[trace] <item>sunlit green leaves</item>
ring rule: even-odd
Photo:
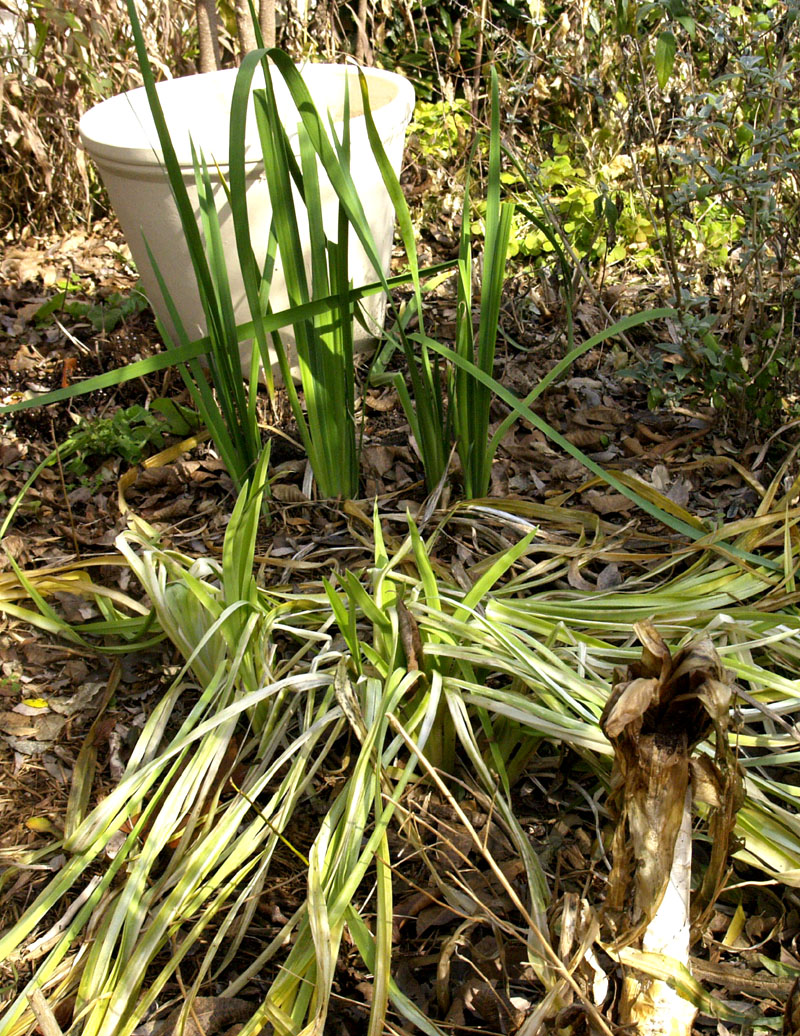
[[[670,31],[663,31],[657,38],[655,50],[655,66],[659,88],[664,89],[672,73],[674,67],[677,44],[674,34]]]

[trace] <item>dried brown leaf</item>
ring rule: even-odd
[[[608,430],[626,423],[627,417],[623,410],[613,407],[600,405],[580,409],[572,417],[572,421],[576,424],[599,429],[602,428]]]
[[[157,1036],[201,1036],[220,1036],[235,1023],[248,1020],[255,1012],[256,1005],[239,998],[213,997],[198,997],[193,1000],[185,1014],[185,1023],[181,1026],[181,1017],[186,1005],[181,1005],[174,1010],[157,1030]]]
[[[606,434],[602,429],[586,428],[581,427],[571,430],[566,434],[565,438],[574,445],[580,448],[590,448],[602,445]]]
[[[708,637],[689,643],[672,657],[668,647],[653,625],[645,621],[634,627],[642,644],[642,657],[617,677],[601,718],[601,726],[616,752],[611,784],[618,815],[613,842],[613,864],[606,904],[606,916],[620,941],[631,942],[639,937],[660,904],[667,885],[691,774],[695,795],[713,805],[709,825],[713,852],[698,900],[698,910],[712,903],[724,875],[735,814],[742,800],[738,769],[730,750],[727,727],[731,690],[730,679]],[[692,747],[715,730],[715,758],[689,762]]]
[[[39,741],[53,741],[59,736],[67,722],[65,718],[49,712],[36,717],[25,716],[14,712],[1,712],[0,717],[0,730],[14,738],[31,739]]]
[[[585,495],[594,510],[601,515],[621,513],[626,513],[632,509],[634,505],[630,499],[622,494],[613,492],[605,493],[595,490],[588,490]]]
[[[597,590],[606,590],[611,589],[620,585],[622,581],[622,577],[618,566],[614,563],[610,563],[603,568],[599,574],[597,580]]]
[[[626,684],[616,686],[603,713],[601,724],[606,735],[612,741],[620,736],[626,728],[630,728],[636,723],[641,724],[641,719],[657,698],[659,687],[659,680],[652,678],[637,678]]]
[[[362,461],[365,472],[373,477],[382,478],[390,469],[395,461],[396,451],[392,447],[374,445],[365,447],[362,452]]]
[[[397,607],[398,622],[401,642],[406,656],[408,670],[419,670],[423,668],[423,647],[418,625],[415,618],[402,601],[398,598]]]
[[[570,586],[578,590],[585,591],[590,591],[595,590],[595,586],[584,578],[580,570],[581,560],[578,556],[570,560],[567,577]]]
[[[690,768],[694,800],[708,805],[714,808],[721,808],[723,791],[717,770],[712,760],[706,756],[700,756],[691,758]]]
[[[285,503],[299,503],[308,502],[308,497],[300,488],[293,484],[273,483],[271,487],[271,492],[273,497],[280,502]]]

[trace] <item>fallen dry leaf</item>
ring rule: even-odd
[[[731,755],[726,731],[731,693],[731,679],[708,637],[687,645],[673,656],[656,629],[647,621],[634,626],[642,646],[642,658],[618,675],[601,717],[601,728],[614,746],[615,758],[612,779],[612,800],[618,816],[612,845],[613,861],[604,914],[621,943],[635,942],[659,906],[667,884],[690,776],[695,772],[702,777],[698,789],[706,800],[714,796],[722,805],[711,814],[716,859],[709,866],[699,898],[705,906],[722,877],[736,811],[741,803],[740,779],[735,761]],[[690,768],[690,752],[715,730],[714,789],[706,763],[697,771]]]
[[[623,513],[630,511],[634,506],[633,502],[627,497],[619,493],[610,492],[608,493],[603,493],[597,490],[588,490],[585,495],[594,510],[601,515]]]

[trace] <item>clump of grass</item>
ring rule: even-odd
[[[379,1033],[390,1006],[430,1035],[442,1029],[405,998],[392,980],[393,878],[402,866],[389,839],[413,787],[422,784],[458,811],[442,766],[476,785],[525,865],[527,897],[511,897],[541,997],[526,1021],[552,1018],[567,989],[581,995],[553,948],[546,912],[551,898],[546,877],[514,810],[513,788],[541,747],[564,744],[579,754],[601,789],[608,786],[612,749],[600,726],[616,670],[636,663],[635,626],[644,614],[673,651],[702,633],[737,679],[739,729],[727,735],[744,771],[745,799],[733,831],[742,841],[733,856],[789,883],[800,868],[800,828],[793,807],[795,683],[799,631],[782,573],[719,557],[710,547],[694,547],[694,562],[681,574],[639,576],[606,595],[551,588],[553,578],[571,562],[567,549],[547,559],[549,587],[538,587],[536,527],[509,552],[485,565],[469,591],[460,590],[431,560],[441,529],[424,534],[411,522],[408,537],[389,555],[376,515],[374,561],[362,579],[344,574],[338,586],[278,594],[255,585],[252,563],[266,461],[256,476],[239,497],[220,561],[196,560],[159,548],[150,529],[138,522],[118,545],[152,601],[157,627],[169,636],[186,660],[181,672],[147,722],[120,784],[90,812],[77,807],[64,837],[44,852],[67,852],[67,861],[0,944],[4,958],[14,961],[51,911],[64,910],[89,880],[88,893],[3,1019],[4,1031],[22,1034],[30,1022],[25,998],[36,983],[55,1005],[75,992],[85,1031],[108,1036],[132,1029],[171,983],[182,960],[195,956],[191,994],[234,958],[273,872],[277,848],[288,844],[306,880],[306,897],[280,933],[226,989],[227,996],[240,994],[255,974],[280,965],[250,1023],[254,1030],[269,1020],[279,1033],[324,1025],[345,930],[375,982],[369,1027]],[[346,731],[353,745],[349,766],[314,828],[310,849],[292,844],[291,825]],[[785,518],[780,508],[736,527],[739,548],[762,549]],[[675,966],[670,974],[684,996],[718,1017],[741,1021],[740,1014],[706,996]],[[719,858],[696,896],[697,924],[718,893],[726,862]],[[713,831],[716,815],[734,819],[725,802],[699,808],[694,839]],[[617,951],[630,967],[657,974],[652,958],[630,947]],[[461,505],[447,520],[481,521],[491,508]],[[477,833],[476,847],[489,871],[503,873]],[[493,518],[518,528],[523,519],[494,509]],[[374,883],[371,926],[364,923],[365,896]],[[88,953],[74,954],[89,930],[97,934]],[[192,703],[178,721],[176,703],[189,692]],[[113,859],[103,855],[115,835],[123,844]],[[717,751],[712,740],[699,746],[701,756]]]

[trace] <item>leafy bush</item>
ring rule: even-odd
[[[800,43],[797,6],[758,0],[745,4],[703,5],[675,0],[638,5],[622,0],[602,5],[531,5],[523,41],[517,22],[514,42],[493,27],[487,30],[492,59],[505,78],[504,122],[517,125],[514,143],[540,198],[524,198],[525,185],[507,171],[508,184],[519,204],[511,236],[511,253],[546,262],[554,241],[526,216],[526,211],[542,216],[591,273],[604,277],[611,266],[645,268],[657,288],[680,310],[678,330],[652,362],[628,371],[673,393],[701,392],[732,421],[770,425],[787,419],[800,383],[800,368],[794,350],[800,246],[796,184],[799,176],[800,110],[796,85]],[[664,353],[681,358],[665,366]]]
[[[133,54],[133,45],[123,3],[98,0],[40,0],[35,4],[12,0],[2,6],[10,15],[7,34],[0,36],[0,66],[3,74],[0,89],[0,176],[4,188],[0,198],[0,229],[16,234],[48,231],[106,211],[105,199],[98,180],[78,146],[77,122],[85,110],[111,95],[140,84]],[[192,5],[186,0],[169,4],[160,2],[143,6],[148,43],[159,67],[177,72],[187,67],[191,42],[188,15]]]
[[[415,107],[414,116],[408,130],[412,145],[423,159],[433,159],[445,162],[459,162],[463,157],[466,140],[471,129],[471,121],[468,104],[464,98],[444,99],[435,101],[418,101]]]
[[[798,120],[796,68],[800,52],[796,11],[770,2],[691,9],[675,4],[653,5],[618,30],[617,45],[628,58],[621,66],[622,95],[638,100],[617,108],[616,114],[639,164],[639,194],[654,214],[670,291],[681,313],[682,340],[677,343],[688,369],[717,407],[725,407],[738,421],[769,426],[785,419],[788,396],[796,391],[799,372],[792,334],[796,302],[791,289],[798,272],[797,260],[800,228],[796,203]]]

